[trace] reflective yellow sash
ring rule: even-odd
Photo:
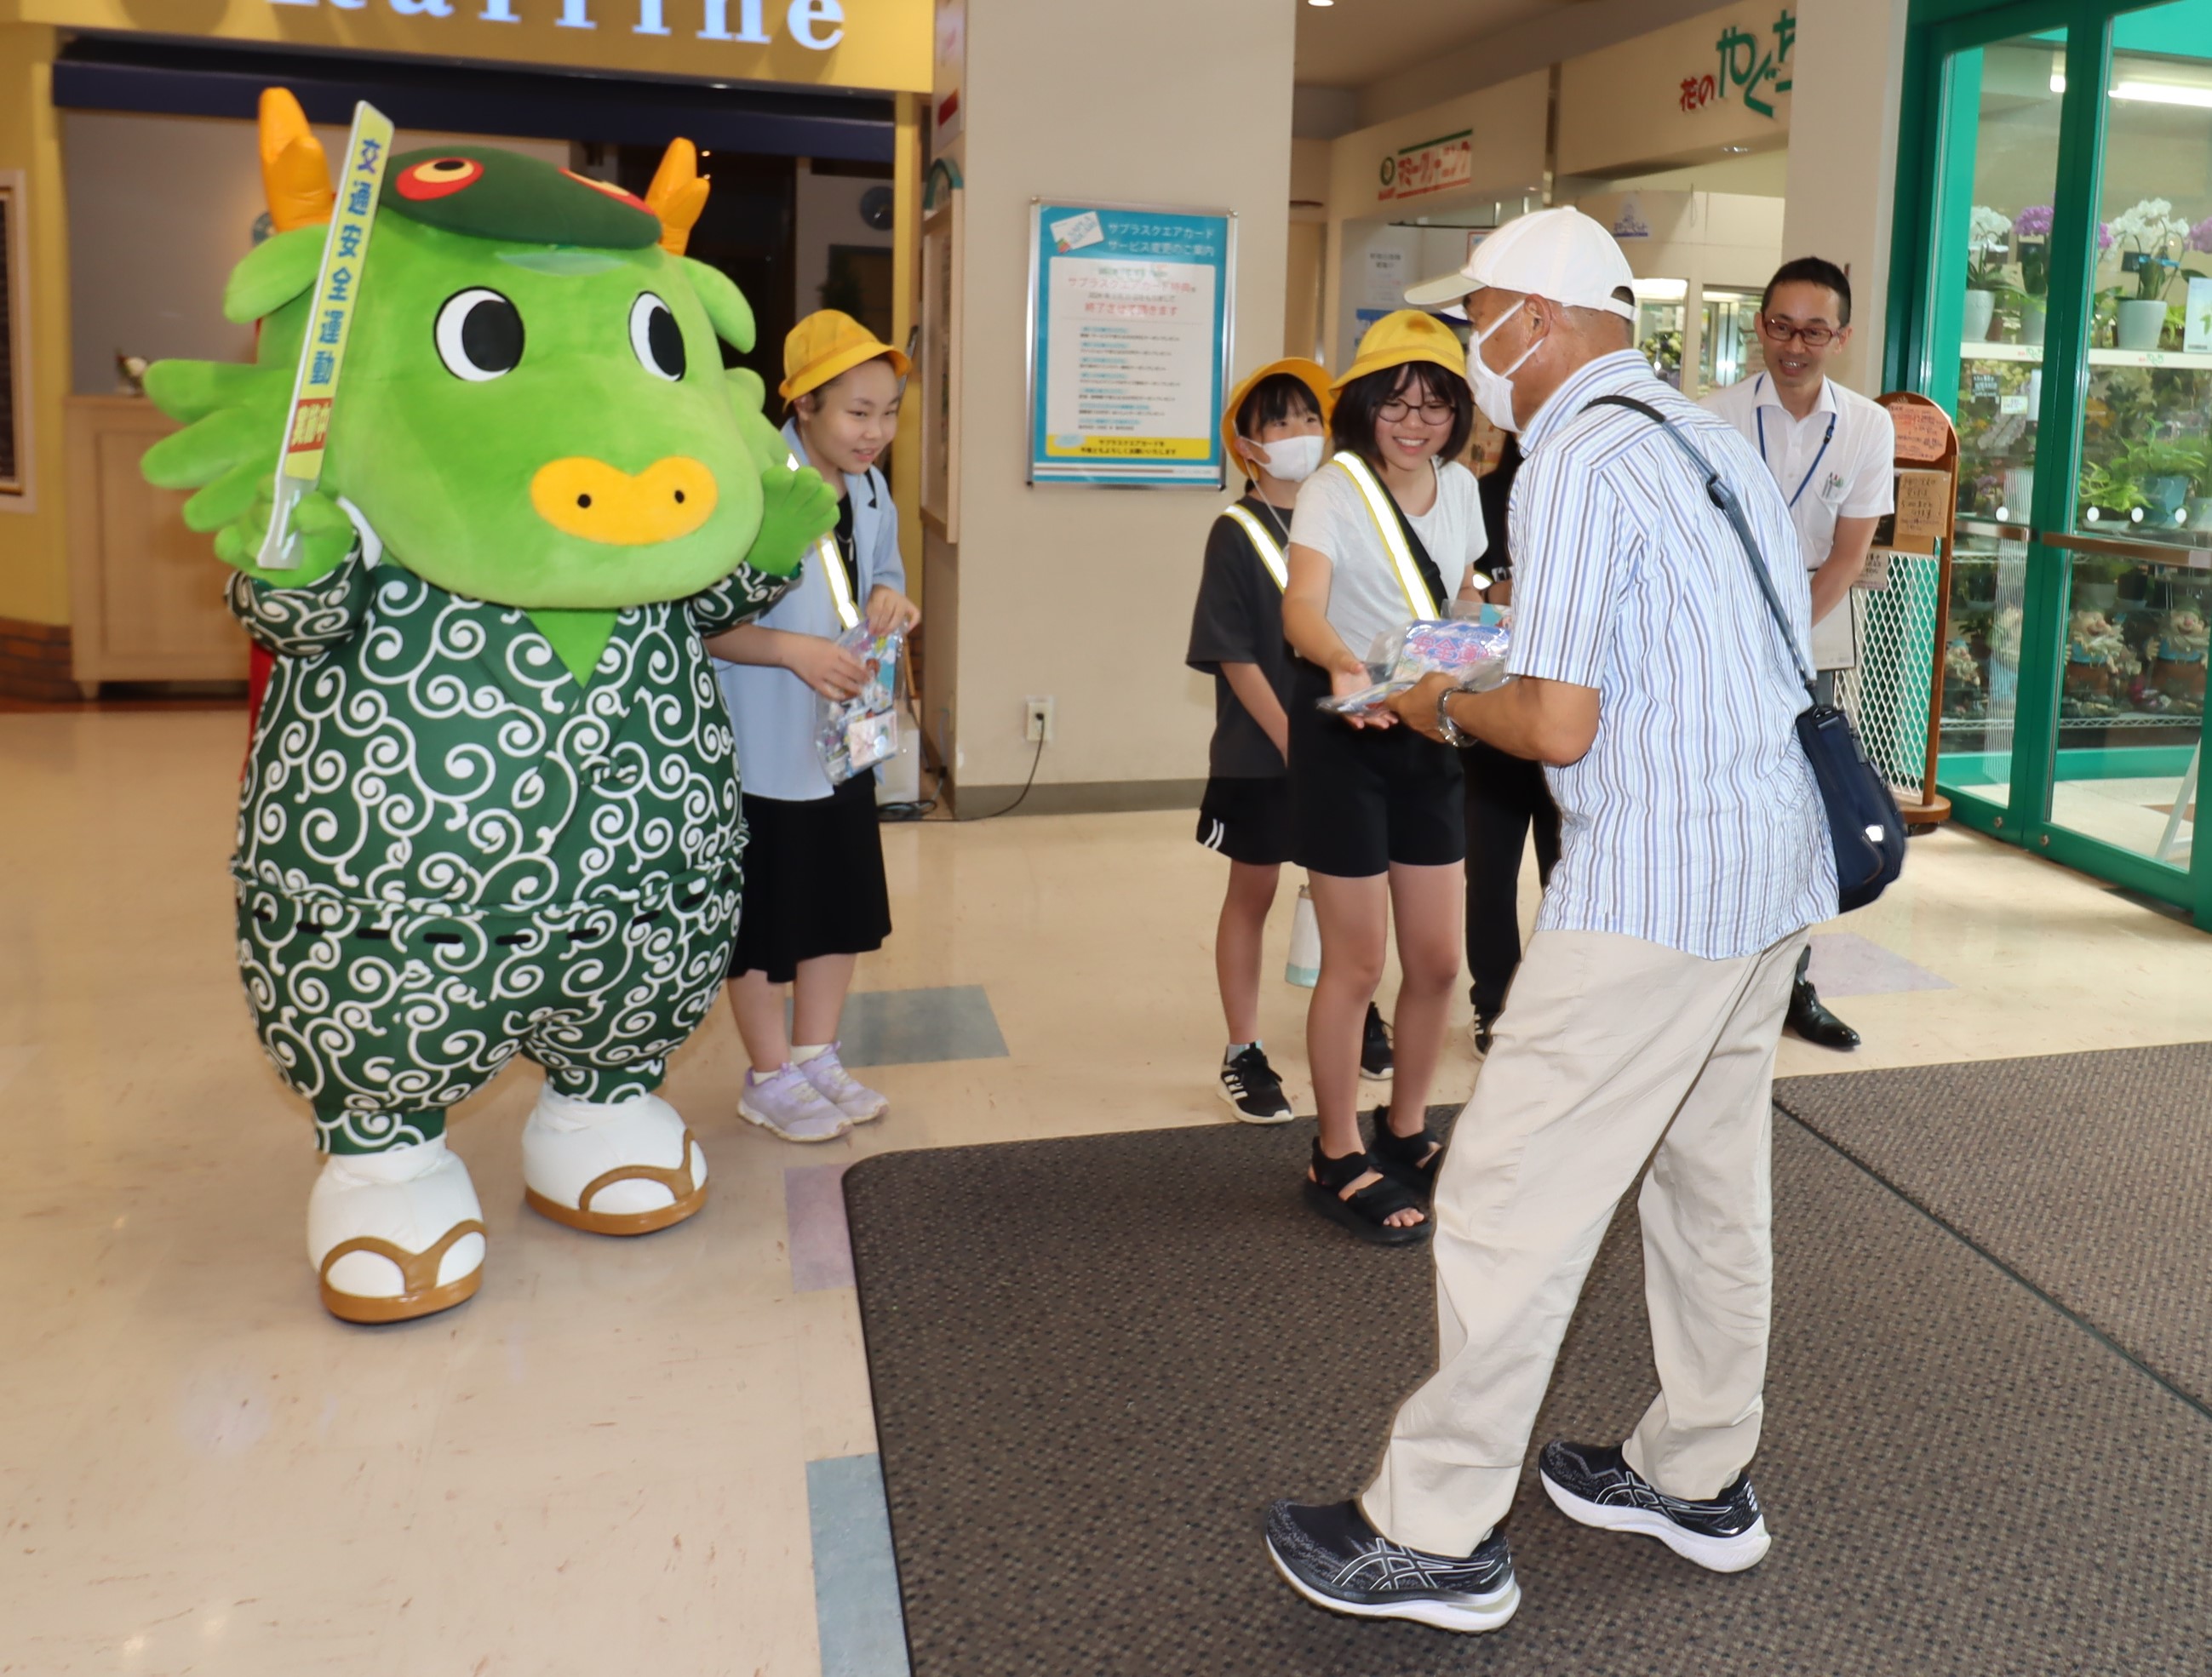
[[[1257,555],[1280,591],[1287,587],[1287,569],[1285,552],[1257,516],[1240,505],[1233,505],[1226,509],[1228,515],[1243,527]]]
[[[1437,602],[1433,598],[1407,540],[1394,504],[1364,459],[1349,451],[1337,453],[1332,463],[1344,471],[1356,486],[1366,505],[1379,538],[1389,556],[1413,618],[1420,621],[1433,621],[1443,616]]]
[[[842,556],[837,548],[834,530],[817,539],[817,552],[841,627],[848,630],[857,626],[860,620]],[[796,454],[789,455],[789,466],[795,471],[805,465]]]

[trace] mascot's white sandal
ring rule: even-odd
[[[440,1138],[377,1153],[329,1155],[310,1196],[307,1228],[308,1258],[319,1275],[322,1303],[332,1315],[355,1323],[386,1323],[413,1319],[447,1309],[472,1297],[480,1283],[486,1246],[480,1206],[465,1164]]]
[[[708,1171],[704,1155],[674,1107],[653,1094],[613,1103],[592,1103],[561,1095],[549,1086],[543,1090],[521,1137],[526,1204],[550,1219],[589,1232],[627,1236],[651,1232],[684,1220],[701,1209],[706,1200]]]

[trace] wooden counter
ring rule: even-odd
[[[143,398],[77,396],[67,398],[65,437],[72,597],[73,675],[88,697],[102,681],[167,682],[245,681],[248,671],[248,641],[223,603],[228,569],[214,558],[211,537],[187,531],[179,513],[186,495],[146,484],[140,472],[140,459],[154,442],[179,428]]]

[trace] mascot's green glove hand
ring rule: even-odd
[[[770,575],[788,576],[797,574],[810,547],[837,525],[838,498],[814,468],[774,466],[762,472],[763,509],[760,529],[744,562],[756,570]]]
[[[356,544],[356,528],[336,500],[319,492],[310,492],[294,504],[290,526],[297,538],[293,550],[299,562],[291,569],[264,569],[255,562],[270,520],[274,489],[265,483],[243,515],[222,525],[216,532],[215,549],[217,558],[248,576],[273,587],[295,588],[313,584],[339,568]]]

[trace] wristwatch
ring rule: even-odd
[[[1464,748],[1476,743],[1475,737],[1459,727],[1448,713],[1447,708],[1449,698],[1463,690],[1455,687],[1448,687],[1439,693],[1437,707],[1437,721],[1445,743],[1455,747]]]

